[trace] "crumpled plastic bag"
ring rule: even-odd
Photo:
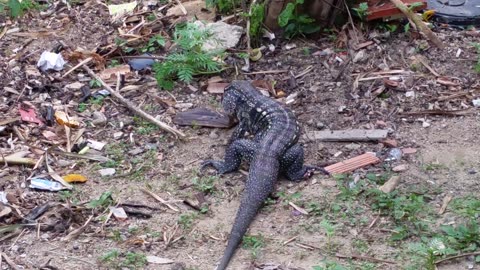
[[[62,70],[66,62],[63,58],[61,54],[58,54],[47,51],[44,51],[41,55],[37,65],[42,71],[45,71],[51,69],[58,71]]]

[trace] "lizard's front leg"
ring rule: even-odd
[[[203,162],[201,166],[201,170],[208,166],[211,166],[215,168],[219,174],[223,174],[235,171],[239,168],[242,160],[245,160],[249,162],[252,160],[255,153],[256,147],[257,144],[251,140],[243,139],[239,139],[232,142],[226,149],[225,156],[223,161],[219,160],[207,160]]]

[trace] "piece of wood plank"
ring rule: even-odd
[[[381,160],[372,153],[366,153],[359,156],[340,162],[331,165],[324,168],[327,171],[331,174],[338,174],[350,172],[363,167],[373,164],[379,163],[380,161]]]
[[[173,120],[174,123],[181,126],[200,126],[207,127],[228,128],[233,127],[234,123],[231,118],[227,116],[211,110],[204,108],[193,108],[195,109],[188,110],[184,112],[181,112],[176,115]]]
[[[387,138],[388,132],[387,130],[374,129],[374,130],[353,129],[351,130],[340,130],[332,131],[334,130],[320,131],[316,131],[308,132],[304,135],[304,139],[324,141],[376,141],[381,140]]]

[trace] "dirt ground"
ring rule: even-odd
[[[414,261],[408,250],[408,244],[421,241],[422,234],[414,234],[399,241],[390,240],[398,225],[387,215],[372,206],[366,191],[349,193],[351,181],[358,174],[358,186],[378,187],[381,183],[371,178],[391,177],[391,167],[406,164],[406,170],[396,173],[401,177],[398,193],[422,195],[433,214],[417,213],[432,231],[438,231],[441,225],[461,223],[462,219],[448,207],[444,214],[438,214],[445,197],[460,198],[470,195],[478,196],[480,114],[472,104],[480,89],[479,76],[473,69],[478,55],[472,44],[477,39],[464,30],[441,28],[435,30],[447,47],[442,51],[418,37],[401,31],[384,36],[384,31],[371,28],[364,30],[366,40],[375,41],[361,50],[350,50],[353,60],[343,64],[335,61],[335,54],[346,58],[345,46],[339,46],[340,34],[334,38],[323,35],[314,39],[295,39],[288,43],[297,45],[295,49],[285,50],[286,41],[280,42],[274,53],[267,53],[258,62],[252,63],[253,71],[289,69],[288,73],[275,74],[239,75],[238,79],[272,79],[288,95],[296,93],[295,101],[287,106],[295,112],[304,132],[319,130],[387,128],[400,148],[413,148],[417,152],[403,155],[402,160],[390,163],[384,161],[341,178],[318,175],[307,181],[298,183],[279,180],[276,193],[258,215],[248,234],[262,243],[260,248],[239,248],[229,269],[404,269]],[[38,170],[14,165],[2,168],[0,174],[0,190],[13,193],[20,198],[21,213],[25,216],[36,206],[50,202],[75,203],[92,201],[109,190],[118,203],[135,203],[155,207],[150,218],[131,216],[123,221],[111,218],[105,223],[106,213],[71,208],[70,212],[49,213],[38,220],[42,225],[54,221],[53,228],[37,230],[35,225],[22,228],[20,234],[0,242],[1,250],[21,269],[35,269],[48,264],[56,269],[112,269],[119,268],[154,269],[212,269],[221,257],[236,212],[246,176],[240,172],[217,177],[210,171],[199,173],[199,164],[210,157],[221,158],[232,129],[179,127],[188,137],[182,141],[158,129],[152,129],[108,96],[101,105],[90,104],[85,112],[77,113],[84,123],[89,123],[95,110],[103,110],[109,123],[101,128],[85,124],[84,137],[107,143],[103,154],[115,160],[116,175],[103,178],[98,171],[103,168],[100,162],[57,157],[55,161],[67,159],[72,162],[63,167],[54,163],[57,174],[80,173],[88,177],[87,183],[77,184],[71,192],[45,192],[28,189],[29,176],[45,173],[45,168]],[[73,48],[79,47],[90,50],[112,43],[117,34],[105,7],[89,2],[44,18],[35,13],[18,20],[19,33],[49,31],[36,36],[7,34],[1,40],[0,120],[18,116],[18,103],[27,101],[40,107],[42,103],[66,99],[64,105],[73,112],[77,110],[80,93],[68,90],[65,85],[78,81],[80,70],[53,85],[44,74],[32,80],[26,78],[30,66],[34,66],[43,50],[52,48],[60,41]],[[140,74],[126,83],[141,85],[140,89],[121,93],[127,98],[171,125],[174,115],[183,109],[165,109],[147,95],[154,94],[166,99],[174,97],[176,103],[221,110],[221,96],[201,91],[194,92],[180,82],[171,93],[159,90],[155,85],[148,86],[145,81],[153,81],[151,75]],[[303,139],[307,164],[331,164],[368,152],[375,152],[383,159],[391,149],[380,142],[322,142]],[[64,135],[59,127],[38,128],[35,124],[20,123],[19,128],[30,133],[26,141],[15,141],[16,151],[41,141],[44,149],[50,144],[40,133],[45,129]],[[170,259],[175,263],[120,266],[118,262],[129,252]],[[437,265],[438,269],[480,269],[471,255]],[[180,201],[199,198],[209,207],[203,214]],[[86,222],[90,214],[95,217],[78,237],[67,242],[63,238]],[[467,110],[455,115],[406,114],[425,110]],[[144,187],[171,203],[179,211],[173,211],[143,192]],[[385,78],[358,80],[377,76],[368,73],[384,70],[404,70]],[[0,150],[10,151],[7,141],[13,130],[0,131]],[[121,252],[116,261],[101,260],[114,250]],[[23,57],[14,63],[10,58],[22,45]],[[304,215],[292,208],[289,201],[308,210],[310,215]],[[220,75],[227,81],[234,79],[235,73],[225,72]],[[349,268],[326,268],[326,262],[339,264]],[[321,225],[325,219],[335,228],[330,235],[326,225]],[[14,219],[0,218],[0,224],[7,225]],[[197,87],[208,78],[202,77],[192,84]],[[11,269],[4,259],[0,269]],[[295,80],[290,79],[306,70],[310,70]],[[120,131],[124,134],[115,140],[113,134]],[[353,260],[342,256],[362,255]],[[7,88],[14,88],[19,94],[8,92]],[[319,53],[326,49],[332,50],[326,55]],[[431,70],[419,61],[420,56]],[[396,87],[383,86],[393,82]],[[56,88],[41,87],[49,84]],[[50,96],[42,99],[44,92]]]

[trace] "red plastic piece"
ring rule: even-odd
[[[368,10],[367,21],[383,18],[389,18],[396,17],[399,15],[403,17],[402,13],[399,9],[395,7],[395,5],[388,0],[368,0]],[[405,5],[409,6],[414,3],[422,3],[422,6],[417,6],[412,10],[416,11],[428,8],[427,7],[427,0],[401,0]],[[366,2],[361,0],[360,0],[356,3]]]

